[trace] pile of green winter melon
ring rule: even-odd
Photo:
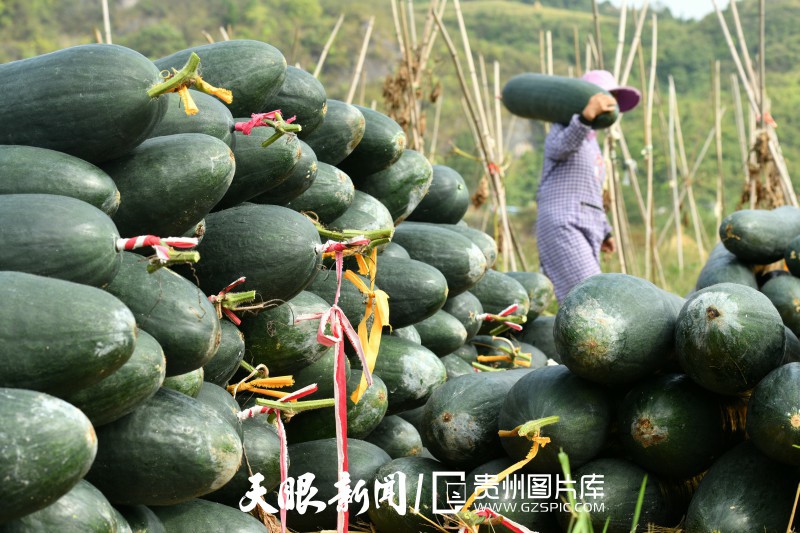
[[[244,382],[264,375],[293,376],[285,392],[318,384],[308,401],[333,398],[334,349],[318,342],[319,319],[336,301],[354,327],[364,318],[367,296],[349,279],[338,283],[333,262],[323,255],[322,243],[364,234],[379,239],[375,287],[388,295],[389,318],[374,367],[374,382],[357,404],[347,400],[349,483],[371,491],[365,510],[351,502],[351,523],[382,533],[436,531],[430,521],[450,526],[455,522],[432,507],[449,508],[447,487],[434,485],[435,472],[463,472],[468,493],[478,476],[494,476],[530,452],[532,440],[508,433],[531,421],[557,416],[540,434],[551,439],[530,463],[474,506],[508,503],[504,514],[521,526],[538,531],[566,531],[575,517],[559,503],[560,449],[568,455],[574,479],[603,476],[592,519],[598,531],[609,518],[611,531],[629,531],[642,478],[648,475],[640,523],[687,527],[687,531],[785,530],[798,480],[800,344],[792,333],[798,311],[789,276],[774,277],[758,292],[750,264],[770,264],[776,257],[749,256],[728,243],[753,240],[755,249],[776,236],[788,217],[740,226],[763,228],[747,236],[734,225],[704,271],[710,285],[684,300],[632,276],[601,274],[572,291],[554,317],[539,316],[554,297],[551,284],[542,274],[494,270],[497,248],[491,236],[463,223],[470,199],[462,176],[408,148],[401,126],[380,112],[328,98],[321,83],[302,69],[288,67],[280,51],[265,42],[234,40],[184,50],[154,62],[122,46],[89,44],[1,66],[0,150],[0,531],[268,531],[264,514],[242,512],[253,474],[262,474],[266,503],[275,507],[280,473],[278,429],[268,416],[238,417],[259,398]],[[289,509],[286,526],[299,532],[336,528],[337,456],[333,410],[329,407],[285,415],[290,479],[313,473],[316,507]],[[411,511],[401,512],[373,489],[400,474]],[[531,473],[551,476],[552,491],[535,497],[508,487],[526,485]],[[348,394],[360,384],[361,365],[348,344]],[[201,78],[177,92],[176,79],[190,71],[199,56]],[[181,240],[120,240],[146,236],[197,238],[198,246],[179,250]],[[462,514],[481,531],[502,528]],[[250,130],[254,113],[270,120]],[[218,100],[223,88],[233,93],[229,104]],[[348,256],[343,268],[356,272],[358,263]],[[188,116],[189,95],[200,111]]]

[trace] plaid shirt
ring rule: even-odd
[[[553,124],[545,142],[543,173],[537,193],[538,212],[537,225],[537,241],[542,269],[555,285],[557,297],[560,301],[574,285],[585,278],[600,272],[599,261],[599,249],[604,239],[611,231],[603,206],[603,184],[605,177],[605,166],[602,153],[596,139],[596,133],[588,126],[584,125],[576,113],[568,125]]]

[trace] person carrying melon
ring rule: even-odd
[[[601,114],[614,111],[617,105],[622,113],[638,106],[641,96],[636,88],[619,86],[611,73],[603,70],[593,70],[584,74],[582,79],[596,85],[612,95],[599,91],[591,97],[583,110],[573,115],[568,124],[553,124],[545,141],[544,161],[541,181],[537,191],[538,214],[536,224],[536,234],[541,270],[553,282],[557,299],[560,303],[571,289],[584,279],[600,273],[600,252],[611,253],[615,251],[615,244],[603,205],[603,185],[605,178],[604,158],[591,123]]]

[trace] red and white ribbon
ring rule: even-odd
[[[245,410],[237,414],[238,420],[244,420],[255,416],[259,414],[268,414],[275,413],[276,417],[280,448],[279,460],[281,481],[280,487],[279,502],[281,529],[282,533],[286,533],[286,481],[288,477],[288,450],[284,427],[280,415],[280,410],[274,407],[266,406],[256,406]],[[312,384],[291,393],[277,400],[279,402],[286,402],[299,399],[315,392],[319,389],[316,384]]]
[[[499,518],[503,521],[500,523],[513,533],[536,533],[528,528],[510,520],[495,512],[487,508],[485,508],[475,512],[476,515],[489,518]],[[466,533],[468,528],[464,527],[459,529],[459,533]]]
[[[515,303],[506,308],[498,314],[483,313],[476,316],[476,319],[489,322],[500,321],[510,328],[520,332],[523,329],[521,325],[506,321],[502,321],[499,317],[507,317],[519,309],[519,304]]]
[[[132,250],[148,246],[153,248],[159,260],[163,263],[167,262],[170,258],[169,251],[169,247],[184,249],[192,248],[198,245],[199,241],[197,238],[179,237],[171,237],[163,238],[151,235],[145,235],[131,238],[120,238],[116,240],[116,249],[119,251],[128,250]]]
[[[337,445],[337,480],[343,481],[345,472],[349,470],[347,450],[347,425],[346,410],[347,392],[346,357],[344,349],[345,336],[354,348],[362,364],[362,368],[368,385],[372,385],[373,381],[359,337],[342,310],[338,305],[341,287],[344,251],[350,247],[367,245],[370,241],[363,237],[357,237],[344,242],[329,241],[317,248],[319,253],[335,253],[337,281],[337,286],[333,306],[325,312],[296,317],[295,322],[306,320],[320,319],[317,337],[318,342],[326,346],[333,346],[336,353],[334,361],[334,407]],[[338,510],[337,525],[337,533],[347,533],[349,526],[349,510]],[[339,501],[347,501],[347,485],[340,482],[338,491]],[[326,325],[330,326],[330,335],[325,332]]]
[[[223,289],[216,295],[212,295],[208,296],[208,300],[213,304],[220,303],[225,300],[226,294],[239,285],[245,282],[246,278],[242,276]],[[241,324],[241,319],[234,314],[232,310],[220,305],[219,308],[237,327]]]

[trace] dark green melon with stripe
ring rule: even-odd
[[[0,486],[0,523],[16,519],[45,508],[71,490],[88,471],[95,457],[97,449],[97,438],[89,419],[76,407],[66,402],[43,393],[22,389],[0,388],[0,479],[6,480]]]
[[[584,493],[583,501],[592,508],[600,506],[601,510],[590,513],[592,526],[598,531],[604,530],[610,533],[627,533],[631,531],[637,508],[637,503],[644,478],[647,477],[642,503],[638,514],[639,520],[636,531],[646,531],[649,524],[664,527],[677,525],[669,522],[670,503],[665,494],[658,479],[640,467],[623,459],[611,458],[600,458],[584,465],[573,472],[574,479],[579,480],[581,484],[591,483]],[[568,512],[562,510],[559,514],[559,522],[564,528],[568,525],[571,517]]]
[[[299,196],[311,187],[316,179],[318,172],[318,162],[315,154],[311,147],[302,141],[299,141],[301,152],[300,158],[284,182],[251,200],[255,203],[263,203],[279,205],[285,205]]]
[[[302,148],[296,135],[284,135],[265,148],[261,145],[276,132],[272,127],[257,127],[248,135],[235,131],[235,143],[233,153],[236,163],[236,170],[227,192],[217,205],[216,210],[232,207],[255,198],[284,183],[290,176],[294,168],[301,159]]]
[[[171,376],[164,379],[162,386],[169,389],[179,392],[193,398],[196,397],[203,383],[203,369],[202,367],[183,374]]]
[[[166,533],[163,524],[151,509],[141,504],[136,506],[118,506],[117,509],[123,516],[126,520],[131,528],[132,533]]]
[[[396,225],[406,219],[426,194],[430,185],[432,174],[431,164],[423,154],[413,150],[405,150],[399,158],[387,168],[370,175],[362,176],[354,180],[356,188],[373,196],[386,206],[393,218]]]
[[[400,245],[394,242],[389,242],[380,252],[380,257],[397,257],[405,259],[410,259],[408,252]]]
[[[339,100],[327,99],[327,110],[323,123],[311,133],[303,136],[303,140],[309,144],[315,152],[319,161],[332,165],[337,165],[351,153],[360,142],[364,135],[366,124],[364,116],[357,107]]]
[[[362,373],[361,369],[354,369],[350,371],[347,383],[347,438],[363,439],[375,429],[384,417],[388,406],[388,395],[386,386],[378,375],[373,375],[373,384],[367,388],[358,403],[353,403],[351,396],[355,391],[361,381]],[[333,407],[296,414],[286,426],[288,439],[291,444],[336,437],[336,428]]]
[[[779,313],[766,296],[746,286],[730,283],[722,283],[701,290],[691,296],[681,311],[675,327],[675,339],[679,363],[686,373],[702,387],[721,394],[737,394],[749,390],[782,362],[785,348],[785,331]]]
[[[85,413],[95,427],[112,422],[132,412],[136,407],[156,393],[165,379],[166,362],[162,348],[154,338],[143,330],[138,330],[135,348],[130,358],[117,370],[101,381],[67,396],[66,399]]]
[[[112,217],[120,203],[120,196],[114,181],[98,167],[79,158],[53,150],[29,146],[0,145],[0,195],[15,194],[46,194],[72,197],[90,204]]]
[[[293,374],[295,385],[295,390],[314,384],[318,385],[318,391],[304,398],[307,399],[318,399],[333,398],[334,390],[333,380],[334,370],[334,365],[336,354],[332,348],[324,353],[322,357],[310,365],[303,368]],[[349,359],[345,358],[345,370],[349,376],[351,367]]]
[[[232,149],[234,145],[234,119],[226,105],[220,100],[213,96],[194,90],[190,90],[190,94],[200,111],[194,115],[187,115],[179,95],[175,93],[170,93],[164,96],[168,101],[167,111],[162,119],[151,133],[149,138],[186,133],[199,133],[214,137],[222,141]]]
[[[335,167],[319,161],[315,180],[308,189],[287,203],[286,206],[298,212],[306,212],[313,213],[324,224],[328,224],[344,214],[353,202],[355,191],[354,186],[348,175]]]
[[[0,195],[0,260],[0,270],[25,272],[100,287],[107,285],[115,275],[120,266],[120,255],[116,248],[116,240],[120,237],[115,224],[105,213],[90,204],[74,198],[45,194]]]
[[[103,533],[132,531],[129,525],[123,516],[119,515],[102,493],[85,480],[80,480],[72,489],[57,500],[43,509],[13,521],[0,525],[0,531],[7,533],[29,533],[55,531],[62,533]]]
[[[784,254],[784,258],[786,266],[793,276],[800,277],[800,236],[794,238],[789,244]]]
[[[693,496],[686,515],[685,527],[687,531],[709,533],[716,531],[755,531],[784,532],[789,524],[795,494],[800,477],[796,471],[763,455],[755,446],[751,440],[737,446],[717,460],[702,480]]]
[[[370,506],[368,512],[370,521],[382,533],[407,533],[411,532],[424,533],[440,532],[446,516],[435,512],[434,506],[439,509],[449,509],[446,503],[447,488],[443,477],[439,478],[437,483],[434,477],[435,473],[444,471],[443,465],[434,459],[419,457],[402,457],[386,463],[378,468],[368,486],[372,486],[375,481],[384,483],[388,480],[396,486],[395,492],[404,490],[407,497],[407,507],[413,508],[415,512],[405,509],[402,514],[390,504],[398,505],[395,497],[389,501],[385,498]],[[416,497],[419,493],[419,508],[416,507]],[[434,482],[437,497],[434,501]],[[414,495],[413,501],[409,495]],[[404,485],[401,489],[400,484]]]
[[[448,166],[440,165],[432,165],[432,179],[427,193],[406,219],[413,221],[449,224],[455,224],[461,220],[468,210],[470,203],[470,197],[468,187],[460,173]]]
[[[500,430],[510,430],[527,422],[553,416],[559,416],[559,422],[543,429],[543,435],[551,438],[558,446],[548,446],[540,449],[535,459],[525,467],[530,471],[544,473],[562,472],[558,458],[559,448],[567,454],[572,467],[576,468],[595,458],[603,448],[612,422],[612,407],[608,392],[602,388],[573,374],[563,365],[545,367],[530,372],[514,384],[507,394],[499,415],[498,426]],[[502,445],[509,457],[516,461],[523,459],[531,449],[531,442],[524,437],[515,436],[501,438]]]
[[[214,356],[202,367],[204,371],[204,380],[224,387],[237,371],[245,353],[245,345],[244,336],[234,324],[228,320],[220,320],[221,335],[219,346]]]
[[[507,272],[506,274],[519,282],[527,291],[530,302],[530,306],[527,315],[527,322],[533,322],[549,305],[553,301],[555,297],[553,284],[545,275],[538,272]]]
[[[371,431],[364,439],[368,442],[374,444],[382,449],[393,459],[419,455],[423,447],[420,435],[414,426],[402,418],[396,415],[390,415],[383,418],[378,426]]]
[[[675,479],[688,479],[706,470],[726,449],[729,440],[728,433],[731,429],[723,416],[724,412],[720,398],[697,385],[685,374],[664,374],[641,382],[625,396],[619,408],[618,421],[620,442],[631,459],[645,469],[663,477]]]
[[[718,243],[712,250],[697,279],[696,287],[697,291],[715,284],[727,282],[732,283],[738,283],[755,289],[758,288],[755,276],[751,268],[745,263],[727,249],[723,243]]]
[[[338,304],[351,324],[356,327],[363,317],[366,306],[363,295],[354,284],[347,280],[343,276],[342,280]],[[316,295],[328,304],[328,307],[332,306],[334,302],[338,283],[335,268],[334,269],[322,271],[318,274],[307,288],[307,291]],[[364,283],[369,287],[369,279],[363,276],[359,276]]]
[[[336,495],[338,489],[333,485],[338,481],[337,472],[337,448],[336,439],[323,439],[315,441],[300,443],[289,446],[288,454],[293,459],[289,469],[289,476],[296,478],[307,473],[314,474],[314,486],[318,491],[313,500],[324,502],[324,509],[319,513],[311,506],[303,515],[292,509],[287,514],[287,522],[294,530],[307,531],[325,529],[336,529],[337,517],[336,505],[326,503]],[[391,460],[383,450],[372,444],[359,439],[348,439],[347,446],[351,487],[356,487],[359,481],[363,480],[367,487],[372,487],[376,471]],[[350,502],[351,521],[355,522],[354,518],[360,509],[362,502]],[[368,503],[372,499],[367,495]]]
[[[458,319],[464,327],[467,333],[467,341],[477,334],[483,321],[477,317],[483,313],[483,308],[478,298],[468,291],[462,293],[448,298],[442,309]]]
[[[378,270],[376,276],[376,283],[389,297],[389,319],[393,328],[403,328],[419,322],[433,315],[445,304],[448,295],[447,280],[436,268],[420,261],[388,257],[380,257],[378,263]]]
[[[149,139],[124,156],[105,163],[102,167],[116,183],[122,198],[120,207],[112,218],[120,233],[126,236],[155,235],[164,237],[181,235],[188,231],[204,218],[226,193],[233,177],[236,165],[230,148],[221,140],[200,133],[185,133]]]
[[[317,338],[320,319],[306,320],[295,322],[299,317],[327,311],[331,307],[323,298],[307,291],[303,291],[283,305],[264,310],[256,315],[246,316],[242,324],[242,330],[247,348],[247,361],[254,366],[265,364],[273,376],[289,374],[316,361],[327,351],[328,347],[320,344]]]
[[[413,325],[400,328],[392,328],[389,334],[395,336],[414,342],[421,345],[421,339],[419,334]]]
[[[223,486],[217,490],[204,496],[203,499],[214,501],[238,508],[239,501],[251,488],[252,484],[248,479],[252,474],[259,473],[265,477],[261,484],[268,492],[273,490],[280,484],[280,443],[276,428],[267,421],[267,415],[261,415],[241,421],[242,431],[243,457],[238,469],[232,478]]]
[[[475,369],[463,359],[457,355],[452,353],[440,358],[445,367],[448,381],[457,377],[468,374],[475,373]]]
[[[433,392],[426,404],[421,425],[421,434],[424,444],[436,458],[449,466],[460,468],[471,468],[503,454],[498,433],[498,419],[507,393],[529,370],[518,369],[505,371],[472,373],[448,381]]]
[[[472,289],[486,273],[487,265],[485,257],[479,248],[468,239],[450,230],[434,224],[414,222],[405,222],[397,227],[392,240],[404,247],[412,258],[426,263],[438,269],[447,280],[450,296]]]
[[[210,214],[206,219],[206,233],[203,240],[197,248],[202,258],[195,268],[203,290],[210,294],[215,294],[240,277],[245,275],[246,281],[239,290],[256,290],[260,300],[289,300],[305,288],[316,274],[321,258],[316,249],[320,242],[316,228],[307,218],[287,208],[270,205],[246,204]]]
[[[254,40],[228,40],[185,49],[155,61],[156,66],[161,70],[181,69],[193,51],[201,58],[202,78],[209,84],[231,90],[233,97],[232,103],[227,105],[234,117],[245,116],[260,112],[268,100],[280,90],[286,75],[286,60],[278,49],[269,44]]]
[[[156,515],[163,524],[166,532],[175,533],[196,533],[202,531],[229,531],[239,533],[268,533],[267,527],[256,518],[233,507],[201,499],[197,499],[171,506],[153,508]]]
[[[351,203],[345,211],[338,217],[330,222],[327,226],[331,229],[340,231],[351,230],[366,232],[382,230],[391,232],[394,227],[393,219],[390,212],[379,200],[364,192],[356,190]]]
[[[147,269],[148,261],[135,253],[123,252],[120,271],[106,290],[121,300],[133,313],[139,327],[153,336],[163,348],[167,362],[166,376],[182,374],[200,368],[214,357],[220,342],[220,323],[214,307],[203,293],[191,282],[167,268],[161,268],[150,274]]]
[[[467,332],[463,325],[457,318],[443,310],[439,310],[431,316],[415,324],[414,326],[420,336],[422,346],[426,347],[438,356],[444,356],[455,350],[466,342],[467,338]]]
[[[561,360],[556,349],[554,334],[554,330],[555,316],[541,316],[532,322],[527,322],[523,327],[523,331],[515,336],[520,340],[530,344],[538,348],[550,358],[560,363]]]
[[[0,113],[0,144],[37,146],[62,152],[96,163],[122,155],[144,141],[166,112],[167,99],[149,97],[147,91],[162,81],[158,68],[147,58],[133,50],[117,45],[91,44],[72,47],[46,54],[0,65],[0,85],[4,90],[4,104]],[[54,116],[65,127],[54,127]],[[189,55],[176,68],[184,67]],[[54,71],[64,75],[53,76]]]
[[[299,125],[303,128],[299,133],[300,138],[305,138],[318,128],[324,121],[327,110],[327,101],[325,87],[312,74],[302,69],[289,65],[286,70],[286,75],[282,85],[277,94],[271,97],[263,108],[263,112],[269,112],[275,110],[280,110],[284,119],[296,116],[294,123]]]
[[[98,382],[109,376],[126,363],[134,352],[136,340],[136,323],[131,311],[117,298],[99,289],[66,281],[17,272],[0,272],[0,387],[15,387],[41,391],[60,396],[67,396]]]
[[[488,234],[478,229],[470,227],[465,224],[440,224],[441,226],[456,232],[470,239],[474,244],[480,248],[486,258],[487,264],[487,268],[493,268],[496,262],[498,250],[496,241]]]
[[[554,325],[554,339],[560,359],[571,371],[588,380],[611,385],[631,383],[651,374],[665,365],[673,352],[673,336],[678,312],[665,292],[646,280],[623,274],[602,274],[588,278],[572,289],[560,306]]]
[[[742,210],[733,212],[722,220],[719,230],[720,240],[727,249],[745,263],[762,265],[772,263],[782,259],[791,241],[800,234],[800,208],[789,206],[782,206],[772,210]]]
[[[98,439],[102,444],[86,479],[99,488],[112,503],[131,505],[173,505],[214,491],[229,481],[239,467],[242,455],[242,444],[238,434],[225,418],[214,409],[191,397],[162,387],[156,394],[128,416],[98,428]]]
[[[796,335],[800,332],[800,289],[800,279],[793,276],[778,276],[766,282],[761,288],[761,292],[768,297],[779,313],[784,324]]]
[[[800,385],[800,362],[792,362],[779,367],[766,376],[754,389],[748,403],[747,418],[747,430],[751,440],[765,455],[780,462],[796,466],[800,465],[800,395],[797,390]]]
[[[200,402],[210,407],[223,417],[240,437],[243,431],[242,424],[237,415],[242,410],[237,402],[231,394],[223,387],[204,381],[195,399]]]
[[[510,113],[524,118],[562,124],[568,124],[574,115],[582,113],[592,96],[599,93],[609,95],[611,94],[592,83],[580,79],[534,73],[524,73],[513,77],[504,86],[502,92],[502,101]],[[593,129],[606,129],[616,122],[619,112],[618,106],[613,112],[604,113],[595,118],[591,125]]]
[[[425,347],[407,340],[391,336],[386,336],[382,339],[376,363],[373,372],[382,379],[386,386],[389,397],[389,405],[386,414],[395,414],[424,404],[435,389],[446,381],[446,369],[437,356]]]
[[[489,269],[470,291],[480,302],[485,313],[498,314],[516,303],[519,307],[510,315],[526,316],[530,307],[530,300],[526,288],[515,279],[503,273],[493,269]],[[484,320],[479,330],[479,334],[487,334],[499,326],[502,322],[492,322]]]
[[[365,130],[362,138],[353,151],[342,161],[336,165],[344,171],[354,179],[364,177],[387,168],[399,159],[406,147],[407,139],[403,129],[393,119],[382,113],[366,107],[355,105],[365,118]]]

